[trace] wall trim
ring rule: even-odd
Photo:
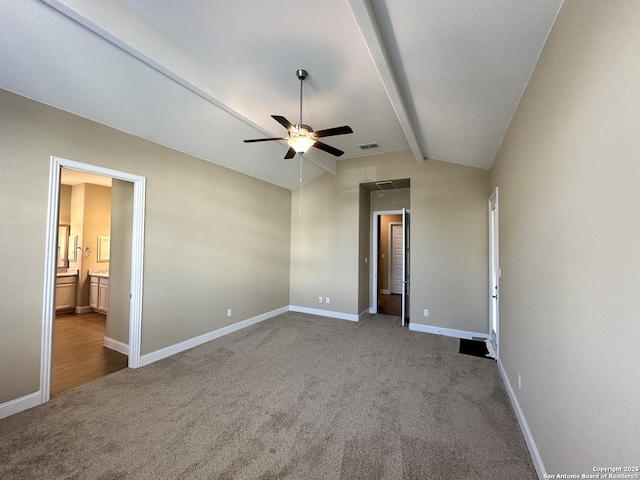
[[[41,404],[42,395],[40,391],[39,391],[11,400],[0,405],[0,419],[5,418],[23,411],[32,408]]]
[[[358,321],[360,321],[362,320],[370,314],[368,307],[367,309],[363,310],[358,316]]]
[[[92,307],[88,306],[76,306],[75,309],[75,313],[77,314],[81,314],[88,313],[92,311]]]
[[[325,310],[298,306],[290,305],[288,310],[293,312],[304,313],[338,319],[353,321],[355,322],[359,321],[359,315],[345,313]]]
[[[111,338],[106,336],[104,338],[104,347],[108,348],[128,356],[129,354],[129,345]]]
[[[509,397],[512,406],[522,432],[536,471],[540,479],[547,478],[547,473],[540,454],[523,412],[520,406],[514,390],[511,385],[506,372],[500,358],[497,359],[498,368]]]
[[[289,307],[286,306],[233,324],[178,343],[155,351],[141,356],[140,359],[140,366],[145,366],[160,360],[211,341],[215,339],[242,329],[289,311]]]
[[[483,333],[460,330],[413,323],[409,323],[409,330],[453,337],[470,340],[476,338],[486,339],[488,337],[487,333]]]

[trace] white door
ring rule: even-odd
[[[404,231],[402,223],[393,223],[389,225],[391,228],[390,235],[391,239],[390,244],[390,293],[395,294],[402,294],[403,290],[403,284],[404,276],[403,272],[404,264]]]
[[[403,280],[402,297],[402,325],[405,326],[409,324],[410,300],[410,271],[409,267],[410,253],[409,243],[410,237],[410,216],[408,211],[403,208],[403,220],[402,224],[403,234],[402,233],[403,243],[402,247],[403,255],[403,272],[402,276]]]
[[[499,286],[500,278],[499,255],[498,216],[498,189],[496,189],[488,201],[489,211],[489,314],[489,348],[491,356],[498,358],[499,332]]]

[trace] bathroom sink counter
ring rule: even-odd
[[[89,269],[88,274],[90,277],[109,278],[109,273],[108,271],[100,270],[90,270]]]
[[[78,274],[78,270],[66,270],[68,271],[61,272],[57,272],[56,276],[59,277],[64,277],[77,276]]]

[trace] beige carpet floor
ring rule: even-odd
[[[532,463],[503,386],[494,361],[458,353],[458,339],[413,332],[399,326],[399,319],[382,315],[371,316],[358,323],[294,313],[287,313],[140,369],[126,369],[61,394],[48,403],[0,421],[0,478],[7,479],[457,479],[525,480],[537,478]]]

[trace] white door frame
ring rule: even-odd
[[[409,219],[410,209],[402,208],[402,218],[403,240],[402,246],[403,254],[403,269],[402,278],[403,276],[402,300],[401,323],[403,327],[408,325],[409,321],[409,310],[408,312],[410,293],[410,279],[409,270],[410,258],[409,254],[410,244],[410,231],[409,227],[410,223]]]
[[[42,404],[50,400],[52,358],[53,324],[55,316],[56,254],[61,168],[65,168],[109,177],[134,183],[131,271],[131,289],[128,367],[137,369],[140,365],[143,276],[144,227],[145,207],[146,178],[132,174],[52,156],[50,167],[46,239],[45,266],[41,354],[40,390]]]
[[[378,251],[378,240],[379,232],[378,225],[380,216],[385,215],[394,215],[403,214],[403,209],[398,210],[376,211],[372,212],[372,251],[370,252],[371,262],[371,268],[372,270],[370,274],[371,282],[371,304],[368,312],[375,314],[378,313],[378,257],[377,253]]]
[[[495,358],[499,358],[499,319],[500,279],[501,273],[499,261],[499,219],[498,186],[488,200],[489,241],[489,287],[488,296],[489,314],[488,337],[495,352]],[[492,330],[495,330],[495,341],[492,335]]]

